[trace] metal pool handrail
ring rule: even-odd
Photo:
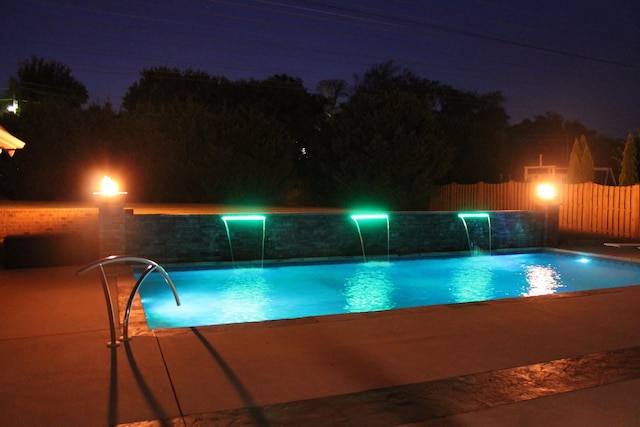
[[[107,343],[107,347],[116,347],[120,344],[116,338],[116,317],[114,311],[108,283],[104,269],[104,265],[119,263],[137,262],[147,265],[146,269],[140,276],[136,282],[129,296],[125,311],[123,323],[123,335],[120,341],[126,341],[130,340],[128,333],[128,325],[130,313],[135,296],[143,282],[150,273],[157,270],[162,275],[173,294],[177,305],[180,306],[180,300],[174,284],[164,268],[156,262],[147,258],[125,255],[112,255],[92,262],[82,267],[75,272],[78,275],[82,274],[99,266],[101,273],[101,280],[106,301],[110,324],[111,341]]]

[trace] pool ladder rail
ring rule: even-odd
[[[111,255],[92,262],[82,267],[76,271],[77,276],[95,268],[99,268],[101,273],[101,279],[107,307],[110,324],[110,340],[106,345],[111,348],[119,346],[120,341],[128,341],[131,339],[128,335],[128,328],[129,318],[134,299],[140,287],[148,275],[154,271],[158,271],[162,275],[173,294],[177,305],[180,306],[180,300],[174,284],[165,269],[155,261],[145,258],[126,255]],[[118,327],[110,290],[104,266],[111,264],[125,264],[128,263],[140,263],[148,265],[136,282],[129,296],[124,315],[123,324],[123,334],[120,338],[120,340],[116,339],[116,330]]]

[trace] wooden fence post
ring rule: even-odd
[[[632,187],[631,194],[629,212],[632,237],[636,238],[640,238],[639,216],[640,214],[640,184],[637,184]]]

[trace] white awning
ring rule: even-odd
[[[11,157],[15,154],[15,150],[21,149],[25,146],[25,142],[24,142],[17,138],[12,135],[8,132],[0,125],[0,153],[5,149]]]

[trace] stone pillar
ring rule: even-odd
[[[101,204],[99,207],[99,245],[100,257],[104,257],[112,255],[120,255],[124,254],[125,248],[125,211],[123,206],[119,204]]]
[[[546,207],[545,214],[545,224],[546,232],[544,246],[547,247],[557,247],[559,240],[559,206],[556,202]]]

